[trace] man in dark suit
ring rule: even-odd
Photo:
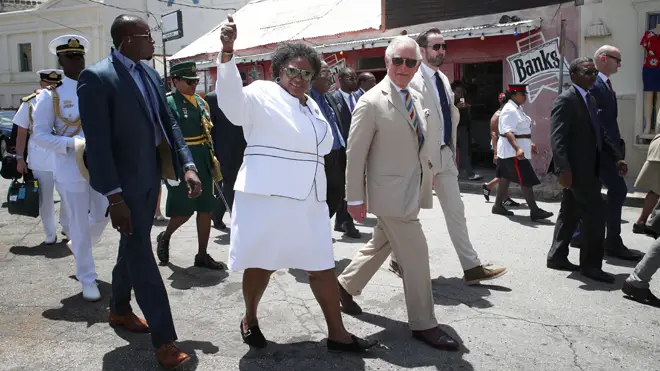
[[[605,242],[605,254],[627,260],[637,261],[641,259],[641,254],[631,252],[623,243],[621,236],[621,219],[622,209],[627,193],[627,187],[624,179],[616,168],[616,159],[608,152],[603,152],[600,164],[600,179],[608,190],[607,197],[606,219],[607,231]],[[594,57],[594,62],[599,72],[594,87],[589,91],[597,102],[598,116],[603,127],[608,136],[623,154],[621,137],[617,120],[618,108],[616,96],[610,78],[618,69],[621,64],[621,52],[613,46],[605,45],[597,50]],[[581,242],[578,232],[573,238],[572,245],[578,247]]]
[[[338,113],[338,120],[344,142],[348,142],[348,137],[352,116],[352,112],[355,106],[357,100],[353,94],[357,89],[357,76],[355,71],[350,68],[343,68],[338,72],[340,89],[331,94],[329,101],[334,105],[335,109]],[[335,231],[343,232],[347,237],[358,238],[362,236],[355,226],[352,217],[348,214],[346,201],[342,201],[339,207],[336,211],[337,215],[335,219]]]
[[[570,63],[570,74],[573,86],[558,96],[552,107],[551,142],[553,154],[554,173],[559,174],[559,181],[563,188],[563,197],[553,236],[553,242],[547,257],[547,267],[552,269],[574,271],[580,271],[583,276],[603,282],[614,283],[614,278],[602,270],[604,230],[604,203],[600,194],[601,184],[599,179],[600,167],[604,151],[616,159],[616,167],[623,176],[627,171],[627,167],[618,148],[609,137],[599,120],[595,100],[588,90],[593,89],[598,73],[592,58],[580,58]],[[570,241],[578,226],[581,217],[583,242],[580,253],[580,266],[572,264],[568,259]]]
[[[222,193],[231,209],[234,197],[234,185],[240,168],[242,164],[246,143],[244,136],[242,127],[234,125],[228,120],[217,104],[217,97],[215,92],[211,92],[204,97],[210,108],[211,120],[214,126],[212,134],[216,156],[221,165],[223,178],[222,185]],[[227,210],[224,202],[217,202],[217,207],[214,213],[213,219],[215,228],[222,230],[226,229],[226,225],[222,221],[224,215]]]
[[[356,101],[366,92],[376,85],[377,82],[375,76],[370,72],[363,72],[359,74],[357,81],[358,83],[358,88],[353,94]]]
[[[152,251],[150,234],[160,187],[161,176],[174,180],[184,179],[189,186],[189,197],[198,197],[201,191],[201,184],[192,157],[179,128],[166,103],[165,92],[157,72],[140,60],[150,60],[155,49],[148,24],[141,18],[129,15],[119,15],[111,25],[111,34],[115,48],[112,54],[86,69],[79,75],[78,92],[81,119],[87,142],[87,160],[91,186],[109,199],[109,210],[113,227],[121,233],[117,262],[112,273],[112,292],[109,321],[112,326],[123,326],[133,332],[150,332],[158,361],[165,369],[174,369],[191,358],[178,349],[174,343],[177,338],[166,290]],[[146,319],[146,323],[135,315],[130,307],[131,289]]]

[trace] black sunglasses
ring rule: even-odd
[[[290,66],[284,68],[286,75],[291,79],[298,77],[302,77],[302,79],[308,82],[312,80],[314,76],[314,71],[300,69],[295,67]]]
[[[614,60],[618,63],[620,64],[622,63],[622,59],[611,55],[605,54],[605,56]]]
[[[442,43],[444,44],[434,44],[432,47],[433,50],[436,51],[440,50],[441,49],[446,51],[448,47],[446,43]]]
[[[132,37],[142,37],[146,38],[150,41],[151,41],[155,40],[152,37],[151,32],[150,32],[146,34],[132,34],[127,36]]]
[[[586,76],[594,76],[598,75],[599,71],[596,69],[583,69],[583,74]]]
[[[419,62],[418,60],[414,59],[398,57],[392,57],[391,62],[396,66],[400,66],[405,62],[406,67],[411,68],[413,68],[417,66]]]

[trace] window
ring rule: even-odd
[[[660,14],[650,14],[649,17],[648,24],[648,28],[649,30],[655,28],[660,22]]]
[[[26,43],[24,44],[19,44],[18,49],[20,72],[28,72],[32,71],[32,62],[31,43]]]

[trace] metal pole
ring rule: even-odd
[[[566,20],[562,18],[561,22],[560,35],[559,45],[560,59],[559,82],[558,92],[561,94],[563,90],[564,76],[564,64],[565,56],[564,58],[565,48],[566,26]]]
[[[170,91],[169,85],[167,79],[168,78],[167,73],[167,69],[166,48],[166,43],[163,36],[162,27],[161,30],[161,36],[162,44],[164,72],[164,85],[166,89],[166,93]]]

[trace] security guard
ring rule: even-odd
[[[200,197],[191,200],[188,196],[188,188],[184,183],[173,185],[168,181],[167,185],[168,191],[166,206],[166,214],[170,219],[166,230],[157,236],[157,256],[162,264],[167,264],[169,260],[169,244],[172,234],[182,225],[188,221],[193,214],[197,211],[198,251],[194,261],[195,266],[217,270],[224,269],[223,265],[212,258],[207,252],[207,247],[211,229],[212,215],[216,201],[214,196],[217,191],[214,183],[219,184],[222,179],[219,164],[215,156],[211,136],[212,124],[210,118],[210,110],[205,100],[195,93],[199,80],[194,62],[184,62],[171,67],[170,74],[177,92],[168,93],[167,102],[182,131],[186,142],[192,154],[202,185],[202,192]]]
[[[56,55],[65,75],[58,87],[50,87],[39,94],[33,114],[34,122],[34,134],[32,140],[46,149],[54,152],[54,171],[56,187],[63,197],[70,223],[69,228],[69,247],[74,253],[76,264],[76,277],[82,285],[82,293],[84,300],[97,301],[101,296],[96,283],[97,275],[92,254],[92,246],[98,242],[108,221],[106,214],[108,204],[107,199],[91,188],[87,176],[86,169],[79,166],[85,144],[85,138],[80,120],[77,91],[77,80],[80,73],[85,67],[85,53],[89,43],[85,38],[77,35],[65,35],[50,41],[49,50]]]
[[[12,122],[17,126],[16,145],[17,173],[28,175],[28,167],[39,184],[39,210],[46,237],[44,242],[47,246],[54,244],[57,240],[56,234],[54,197],[53,153],[41,147],[28,137],[33,133],[33,119],[32,115],[37,96],[42,91],[37,89],[34,93],[21,99],[21,104]],[[40,77],[40,88],[44,89],[53,85],[57,86],[62,79],[62,70],[48,69],[36,72]],[[68,220],[65,207],[61,203],[60,212],[60,223],[63,229],[62,233],[66,235],[68,227]],[[24,158],[25,152],[27,142],[27,163]]]

